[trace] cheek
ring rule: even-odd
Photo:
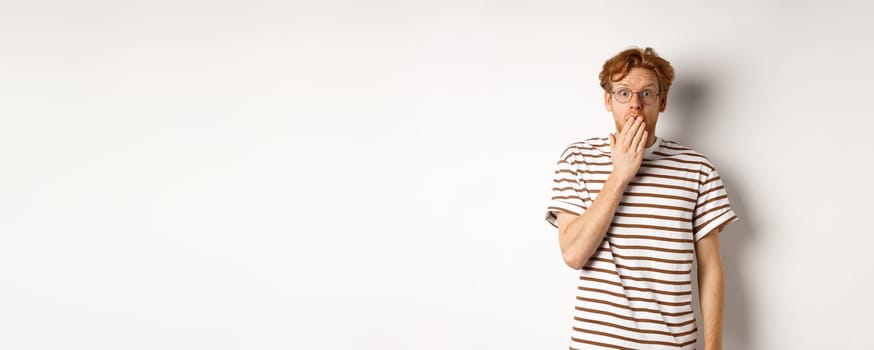
[[[658,120],[658,118],[654,116],[651,115],[648,119],[647,122],[647,129],[648,129],[652,130],[655,126]]]
[[[614,109],[611,113],[614,119],[617,123],[619,123],[623,122],[624,118],[624,113],[620,111]]]

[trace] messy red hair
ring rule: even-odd
[[[623,51],[609,59],[604,63],[602,71],[599,75],[600,85],[605,91],[612,91],[612,83],[624,79],[631,70],[638,67],[648,69],[652,71],[657,75],[659,83],[660,95],[663,96],[667,93],[674,78],[674,70],[668,61],[662,58],[650,47],[643,49],[633,47]]]

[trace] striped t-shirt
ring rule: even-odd
[[[644,159],[636,176],[627,186],[603,241],[595,253],[580,270],[570,349],[694,349],[698,335],[692,306],[692,271],[695,243],[714,229],[738,219],[731,208],[722,180],[712,164],[705,156],[675,142],[657,138],[655,143],[645,150]],[[594,202],[612,169],[608,137],[601,137],[570,144],[557,162],[546,220],[557,228],[557,212],[581,214]]]

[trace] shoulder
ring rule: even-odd
[[[694,162],[699,164],[703,168],[709,172],[715,169],[714,165],[708,157],[702,153],[697,151],[692,148],[672,140],[663,140],[660,150],[661,156],[672,158],[685,160],[689,162]]]
[[[571,157],[578,157],[601,156],[604,154],[609,154],[610,149],[608,137],[592,137],[587,139],[570,143],[565,148],[561,156],[562,159],[567,159]]]

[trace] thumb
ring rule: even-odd
[[[612,150],[613,147],[615,142],[615,138],[613,134],[611,133],[609,136],[609,143]]]

